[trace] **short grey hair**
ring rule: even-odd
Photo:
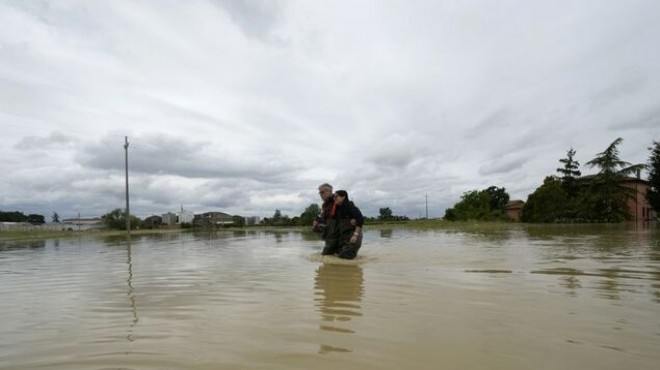
[[[333,189],[332,185],[331,185],[327,183],[322,183],[324,184],[319,185],[318,190],[327,189],[331,191],[331,193]]]

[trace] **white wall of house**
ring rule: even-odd
[[[192,223],[194,218],[194,213],[190,211],[186,211],[184,210],[178,214],[179,219],[179,223]]]

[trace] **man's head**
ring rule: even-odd
[[[332,199],[333,193],[333,188],[330,184],[326,183],[323,184],[322,184],[318,187],[319,193],[319,195],[324,202],[325,202]]]

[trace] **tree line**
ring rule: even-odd
[[[283,215],[279,209],[275,210],[273,216],[262,219],[261,224],[265,226],[308,226],[312,225],[314,218],[318,217],[321,213],[321,209],[318,204],[310,204],[299,216],[291,217],[287,215]],[[394,215],[392,211],[389,207],[384,207],[379,209],[379,216],[375,217],[364,217],[366,223],[371,222],[406,221],[410,219],[406,216]]]
[[[660,142],[654,141],[649,149],[650,155],[647,164],[632,164],[621,159],[619,149],[624,139],[618,137],[602,152],[586,163],[589,168],[596,168],[597,174],[589,176],[582,176],[579,163],[575,158],[576,152],[574,148],[569,148],[564,158],[559,159],[561,166],[556,169],[557,174],[546,176],[542,184],[531,193],[522,209],[521,218],[522,222],[620,222],[631,218],[626,201],[636,198],[636,190],[624,185],[625,180],[639,176],[641,170],[648,170],[648,187],[646,198],[654,211],[660,214]],[[479,220],[488,221],[506,220],[507,216],[505,207],[511,198],[504,187],[490,186],[485,189],[467,191],[453,207],[446,209],[444,219],[451,221]],[[310,204],[299,216],[289,217],[277,209],[271,217],[265,217],[260,224],[266,226],[309,226],[321,211],[319,204]],[[7,212],[0,211],[0,222],[28,222],[34,224],[45,224],[45,216],[36,214],[26,215],[19,211]],[[114,229],[125,229],[126,225],[125,213],[120,209],[116,209],[101,217],[107,227]],[[365,217],[366,222],[408,221],[409,217],[394,215],[389,207],[380,208],[378,217]],[[132,215],[130,222],[131,228],[141,227],[142,220]],[[234,215],[235,226],[244,226],[244,218]],[[52,222],[60,222],[59,215],[54,212],[51,218]]]
[[[286,227],[311,226],[315,217],[320,216],[321,210],[318,204],[311,204],[298,216],[291,217],[276,209],[272,217],[265,217],[261,220],[260,225],[265,226]],[[122,230],[126,230],[126,215],[123,209],[117,208],[101,217],[103,225],[111,229]],[[389,207],[379,208],[379,217],[365,217],[365,222],[406,221],[410,219],[406,216],[394,215],[392,211]],[[130,225],[131,229],[144,228],[153,228],[154,226],[150,225],[134,215],[130,215]],[[233,222],[232,227],[245,227],[245,219],[240,216],[232,216]],[[187,225],[188,228],[194,225]]]
[[[630,199],[636,199],[637,194],[635,189],[624,185],[625,181],[639,177],[641,170],[648,169],[649,177],[646,198],[654,211],[660,214],[660,142],[654,141],[652,146],[648,148],[651,153],[647,164],[632,164],[621,159],[619,149],[623,139],[618,137],[608,147],[586,163],[587,167],[596,169],[598,173],[588,176],[582,176],[579,162],[575,159],[576,151],[571,147],[564,158],[559,159],[560,167],[556,169],[557,174],[547,176],[541,185],[530,194],[522,209],[521,218],[522,222],[620,222],[631,218],[627,203]],[[491,185],[488,189],[467,191],[454,206],[446,210],[444,218],[451,221],[478,220],[490,221],[507,219],[505,208],[509,200],[509,196],[504,189]]]
[[[22,212],[16,211],[0,211],[0,222],[25,222],[30,223],[36,225],[44,224],[46,221],[44,216],[39,214],[30,214],[26,215]],[[51,220],[53,222],[60,222],[59,216],[57,213],[53,213]]]

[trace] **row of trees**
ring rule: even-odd
[[[311,204],[298,216],[291,217],[282,213],[278,208],[271,217],[262,218],[261,225],[282,227],[289,226],[308,226],[312,225],[314,218],[321,214],[321,210],[318,204]],[[118,208],[102,216],[103,224],[112,229],[122,230],[126,230],[126,216],[123,210]],[[374,222],[379,221],[401,221],[408,220],[408,217],[404,216],[393,215],[392,210],[388,207],[379,209],[379,216],[376,218],[369,218],[365,217],[365,220]],[[130,220],[131,229],[135,229],[139,227],[152,229],[153,225],[145,225],[138,217],[131,215],[131,222]],[[234,222],[232,226],[236,226],[241,227],[245,225],[245,221],[243,217],[237,216],[232,216]]]
[[[649,183],[649,187],[647,191],[647,199],[654,211],[658,214],[660,214],[660,142],[654,141],[652,146],[648,148],[651,152],[648,163],[649,177],[648,179]]]
[[[525,222],[616,222],[631,219],[627,202],[637,196],[636,189],[624,185],[625,181],[633,177],[640,177],[640,170],[647,169],[649,173],[649,186],[646,197],[655,212],[660,213],[660,142],[654,141],[649,149],[651,153],[647,164],[632,164],[621,159],[619,148],[624,139],[618,138],[586,164],[590,168],[595,168],[598,172],[594,175],[582,177],[579,162],[575,159],[576,151],[571,147],[567,152],[566,157],[559,160],[562,166],[556,169],[558,175],[547,176],[542,185],[530,194],[522,210],[521,220]],[[492,186],[482,190],[474,190],[464,193],[458,203],[446,210],[444,218],[451,221],[466,220],[506,220],[505,206],[510,199],[504,188]]]
[[[271,226],[307,226],[312,225],[314,218],[321,214],[321,210],[318,204],[311,204],[298,216],[294,217],[290,217],[287,215],[283,215],[279,209],[275,211],[274,215],[269,218],[267,217],[262,220],[262,225]],[[365,222],[394,221],[405,221],[410,219],[406,216],[394,215],[392,211],[389,207],[379,208],[379,217],[365,217]]]
[[[36,225],[44,224],[46,222],[44,216],[39,214],[30,214],[26,215],[21,212],[17,211],[6,212],[0,211],[0,222],[27,222]],[[53,223],[54,222],[60,222],[58,213],[54,213],[51,219]]]
[[[452,207],[446,210],[444,219],[451,221],[482,220],[487,221],[506,220],[505,206],[509,201],[510,197],[505,188],[501,188],[496,186],[491,186],[482,190],[473,190],[465,193],[461,196],[461,200]]]
[[[627,204],[629,199],[636,199],[636,189],[624,185],[626,179],[640,176],[640,171],[648,167],[644,164],[632,164],[621,159],[618,147],[623,142],[623,138],[617,138],[602,152],[586,163],[588,167],[598,169],[597,174],[589,176],[581,177],[580,164],[575,158],[576,151],[571,147],[567,152],[566,157],[559,160],[564,165],[556,170],[559,174],[546,177],[542,185],[531,194],[523,208],[521,218],[524,222],[618,222],[632,218]]]

